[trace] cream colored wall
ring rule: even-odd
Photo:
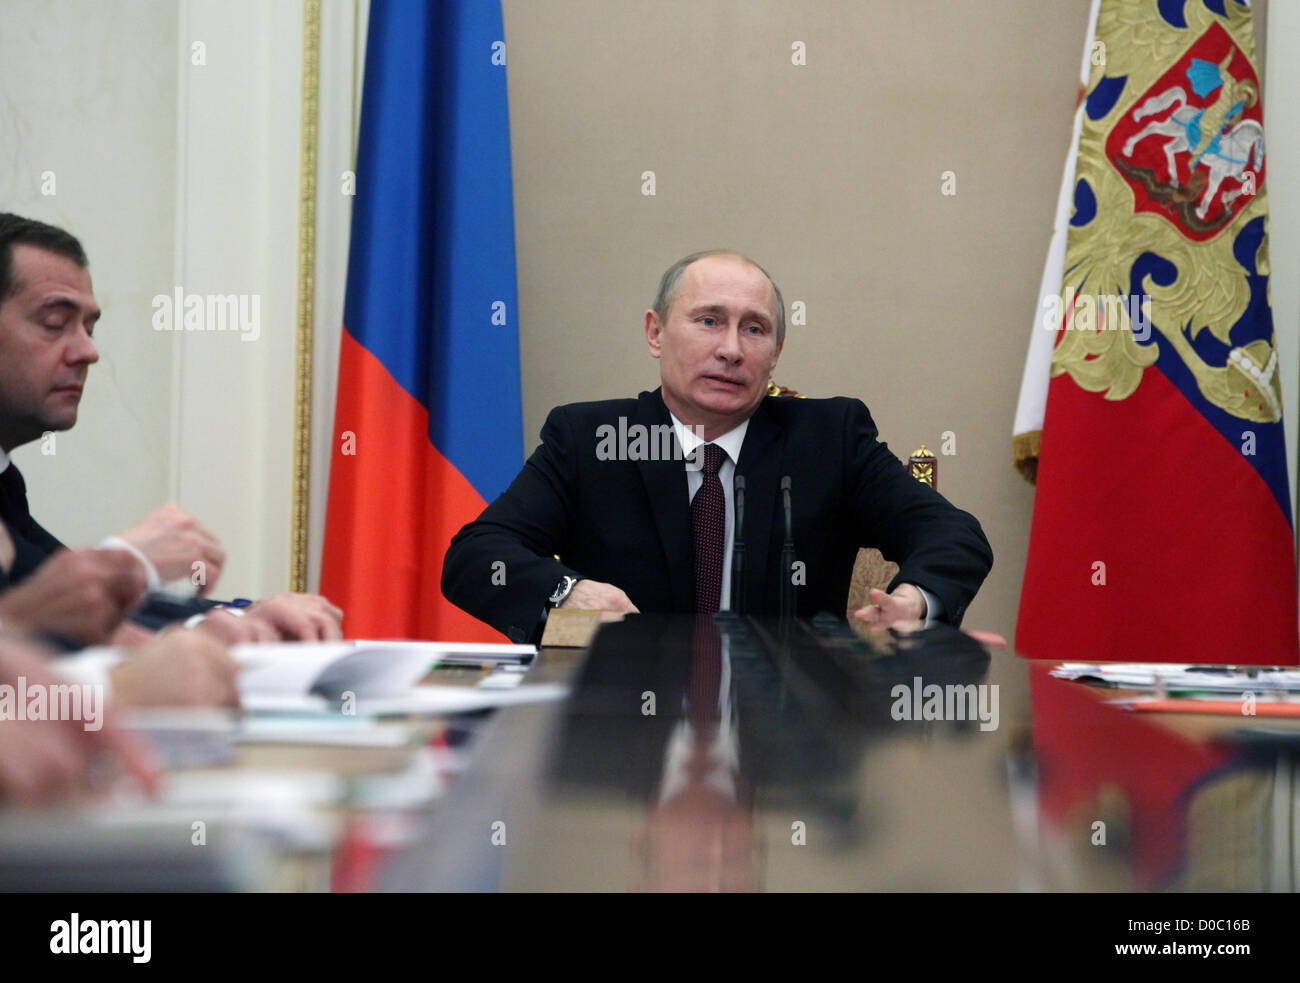
[[[176,214],[177,246],[174,280],[186,293],[258,296],[261,322],[258,333],[189,332],[176,335],[171,415],[173,426],[171,497],[203,519],[227,548],[227,565],[217,595],[258,597],[288,588],[297,292],[302,23],[301,0],[269,4],[256,0],[182,0],[177,41],[179,118]],[[194,65],[193,45],[205,45],[205,64]]]
[[[663,267],[691,250],[724,244],[747,252],[773,272],[789,302],[804,301],[808,324],[790,328],[777,379],[811,395],[856,395],[866,401],[891,448],[904,457],[922,441],[938,452],[944,430],[955,434],[957,454],[939,460],[940,490],[980,518],[996,552],[995,568],[966,621],[1012,635],[1034,495],[1010,467],[1011,423],[1071,120],[1089,0],[988,4],[932,0],[790,4],[781,0],[660,0],[636,2],[506,0],[526,434],[530,451],[548,408],[557,402],[631,394],[657,385],[657,368],[641,338],[641,319]],[[956,196],[941,194],[942,172],[955,172]],[[655,171],[656,195],[642,195],[642,172]],[[806,66],[792,65],[792,43],[805,43]]]
[[[38,516],[53,531],[72,544],[92,544],[162,502],[168,493],[172,338],[150,331],[147,312],[158,282],[172,283],[176,152],[176,56],[177,10],[174,4],[90,3],[6,2],[0,48],[0,208],[62,225],[79,234],[89,255],[95,290],[105,315],[95,336],[102,360],[90,372],[77,428],[55,436],[52,455],[32,445],[14,454],[25,473]],[[54,186],[44,185],[42,174],[53,172]]]
[[[302,0],[153,0],[101,0],[95,3],[8,0],[0,40],[0,207],[63,225],[83,239],[104,316],[96,335],[102,361],[92,368],[77,427],[56,437],[53,456],[33,444],[14,455],[29,478],[34,510],[50,529],[71,544],[91,544],[171,499],[196,514],[222,540],[228,559],[218,594],[259,596],[288,587],[299,159]],[[188,293],[257,295],[260,303],[260,334],[254,343],[236,333],[172,333],[153,330],[154,296],[171,296],[176,285]],[[56,195],[42,195],[42,173],[54,171]]]
[[[861,396],[898,454],[953,431],[958,454],[940,459],[941,490],[982,519],[998,561],[967,622],[1012,634],[1033,495],[1008,466],[1012,415],[1066,142],[1088,0],[1018,0],[999,5],[953,0],[803,0],[504,0],[512,116],[526,448],[530,452],[547,409],[558,402],[633,393],[657,384],[656,366],[645,351],[639,324],[662,267],[689,250],[723,244],[750,252],[778,277],[788,300],[807,304],[808,325],[792,326],[778,378],[811,394]],[[287,587],[299,116],[302,0],[100,0],[6,0],[0,57],[0,206],[66,225],[84,238],[106,317],[79,427],[58,437],[54,457],[30,447],[17,455],[48,525],[71,542],[90,542],[171,497],[194,510],[223,538],[233,559],[222,592],[260,594]],[[364,38],[366,0],[323,0],[311,574],[317,576],[350,202],[337,193],[338,172],[351,161],[357,60]],[[1273,4],[1267,87],[1273,286],[1294,472],[1300,276],[1300,221],[1291,188],[1300,186],[1300,105],[1269,94],[1292,90],[1300,41],[1291,4]],[[194,290],[263,294],[263,339],[252,345],[232,337],[179,339],[150,330],[151,297],[179,282]],[[208,64],[200,69],[188,60],[193,40],[208,43]],[[39,193],[43,171],[56,172],[57,195]],[[941,195],[941,173],[955,172],[957,195]],[[793,42],[806,45],[806,66],[791,64]],[[655,171],[656,195],[641,194],[645,170]]]

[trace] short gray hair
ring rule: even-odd
[[[686,269],[698,260],[714,256],[732,256],[738,258],[759,270],[768,280],[774,292],[776,303],[776,315],[777,345],[783,344],[786,326],[785,307],[782,293],[769,273],[761,266],[745,255],[730,249],[712,249],[693,253],[679,260],[667,269],[661,279],[652,307],[660,322],[666,322],[669,311],[676,296],[682,275]]]

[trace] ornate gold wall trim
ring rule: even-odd
[[[295,365],[293,467],[290,590],[306,591],[310,492],[316,238],[316,210],[321,0],[304,0],[303,19],[298,238],[298,275]]]

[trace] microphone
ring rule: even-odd
[[[781,478],[780,485],[783,503],[785,537],[781,553],[780,569],[782,578],[779,613],[781,619],[785,620],[794,616],[795,606],[793,575],[793,565],[795,561],[795,551],[792,530],[792,478],[787,474]]]
[[[743,614],[745,544],[743,532],[744,526],[745,477],[736,473],[733,479],[735,510],[735,525],[733,539],[730,590],[731,595],[730,610],[736,616]]]

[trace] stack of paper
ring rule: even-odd
[[[1284,668],[1212,666],[1188,664],[1115,663],[1111,664],[1064,663],[1050,672],[1059,678],[1098,683],[1113,687],[1157,691],[1238,694],[1250,692],[1261,698],[1268,694],[1300,694],[1300,669]]]
[[[449,643],[369,641],[309,644],[287,643],[237,646],[232,652],[243,667],[238,681],[244,709],[264,713],[342,713],[348,715],[444,715],[469,712],[505,705],[560,698],[568,691],[563,687],[518,685],[511,674],[512,686],[501,686],[501,675],[531,659],[537,651],[532,646]],[[417,685],[434,667],[472,664],[476,667],[502,667],[503,672],[486,677],[482,687]]]

